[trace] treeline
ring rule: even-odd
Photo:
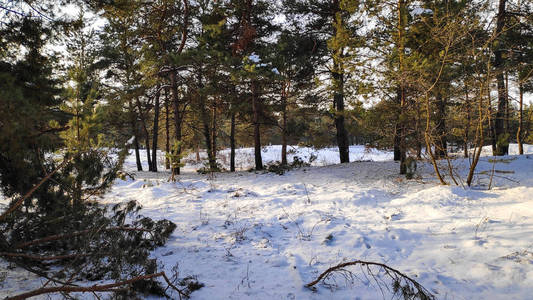
[[[349,145],[354,143],[394,149],[394,159],[401,161],[400,173],[405,173],[407,156],[420,158],[425,155],[434,161],[448,156],[450,150],[472,156],[468,149],[491,144],[495,155],[507,155],[509,142],[517,142],[522,153],[522,144],[533,139],[530,132],[531,108],[524,99],[533,89],[533,4],[529,1],[425,1],[285,0],[280,2],[255,0],[214,1],[204,0],[108,1],[88,0],[81,3],[79,17],[67,26],[62,26],[59,41],[67,45],[66,66],[62,79],[63,112],[75,117],[73,122],[86,130],[87,139],[112,141],[117,148],[127,145],[135,150],[138,171],[142,169],[140,152],[145,150],[149,171],[158,171],[158,160],[165,159],[165,167],[179,174],[182,157],[186,151],[207,151],[209,169],[218,171],[217,150],[231,147],[230,170],[235,171],[235,147],[255,146],[255,169],[262,170],[261,145],[274,143],[282,145],[281,164],[287,164],[287,144],[302,144],[318,147],[338,145],[340,162],[349,162]],[[93,22],[84,11],[91,11],[105,21],[105,25],[95,30],[87,30]],[[66,128],[66,120],[57,119],[56,128]],[[163,158],[157,156],[159,148],[168,154]]]
[[[254,145],[255,149],[255,169],[262,169],[261,144],[271,143],[282,144],[282,163],[286,163],[286,145],[299,143],[316,146],[338,145],[340,162],[349,162],[349,145],[355,143],[394,148],[395,159],[401,161],[401,173],[405,172],[405,159],[409,154],[420,158],[425,151],[430,158],[444,158],[452,145],[468,156],[470,147],[491,144],[495,155],[507,154],[510,140],[521,145],[530,138],[531,109],[524,101],[524,95],[532,90],[532,46],[533,34],[532,3],[528,1],[350,1],[346,0],[316,1],[218,1],[167,0],[148,2],[126,1],[111,5],[100,2],[89,3],[107,22],[103,31],[90,42],[98,54],[86,67],[99,63],[111,85],[101,95],[117,116],[112,121],[124,140],[133,136],[139,171],[142,167],[138,153],[146,150],[150,170],[157,171],[156,148],[179,154],[184,149],[207,149],[209,168],[217,170],[216,151],[223,147],[231,147],[231,171],[234,171],[234,147]],[[179,173],[179,163],[174,166],[174,172]]]

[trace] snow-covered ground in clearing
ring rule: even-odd
[[[528,145],[525,149],[527,156],[483,157],[477,170],[476,187],[441,186],[435,178],[431,164],[419,162],[417,180],[407,180],[398,174],[399,165],[389,159],[381,162],[369,155],[363,161],[340,165],[316,166],[291,171],[281,176],[270,173],[252,172],[220,173],[213,176],[185,172],[176,183],[168,183],[169,173],[135,172],[135,180],[119,181],[102,202],[109,204],[136,199],[144,206],[142,213],[153,218],[168,218],[178,225],[166,246],[158,249],[152,254],[164,263],[166,272],[170,273],[173,266],[178,264],[181,276],[194,275],[206,286],[192,294],[193,299],[382,299],[381,292],[363,277],[353,285],[345,285],[341,279],[334,289],[320,285],[315,293],[303,286],[329,267],[344,261],[360,259],[384,263],[414,278],[435,294],[438,299],[530,299],[533,294],[533,155],[533,146]],[[0,297],[38,285],[39,281],[27,279],[26,286],[21,287],[22,281],[5,281]],[[452,162],[463,179],[467,171],[468,160],[456,159]],[[135,169],[135,159],[127,159],[128,168]],[[493,172],[492,189],[486,190]]]
[[[336,164],[340,163],[338,148],[334,147],[317,149],[308,147],[294,146],[288,146],[287,149],[288,162],[291,163],[296,155],[306,163],[310,162],[312,166],[323,166]],[[350,147],[350,161],[385,161],[394,159],[391,152],[366,147],[362,145],[354,145]],[[238,148],[236,151],[236,170],[248,170],[254,167],[254,148]],[[281,161],[281,145],[262,146],[262,158],[264,165]],[[190,153],[182,160],[187,164],[182,169],[186,172],[193,172],[202,167],[207,159],[207,155],[205,151],[200,151],[200,161],[196,161],[196,153]],[[217,162],[221,164],[225,169],[229,170],[230,164],[230,149],[224,149],[217,152]],[[125,163],[125,170],[137,170],[133,149]],[[164,170],[164,152],[158,151],[158,170]],[[146,153],[146,149],[141,149],[140,154],[143,170],[147,170]]]

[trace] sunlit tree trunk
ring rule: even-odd
[[[499,0],[496,27],[497,44],[494,53],[494,66],[496,70],[496,78],[498,93],[498,108],[496,114],[494,128],[495,128],[496,150],[494,154],[499,156],[508,154],[508,134],[505,127],[505,117],[508,104],[506,97],[506,89],[504,79],[504,70],[503,70],[505,63],[503,55],[504,42],[502,35],[504,32],[506,13],[506,0]]]

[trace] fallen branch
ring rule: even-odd
[[[22,253],[21,253],[0,252],[0,256],[10,257],[17,258],[23,258],[35,261],[46,261],[57,260],[70,259],[80,257],[89,256],[92,254],[79,254],[79,253],[63,255],[51,256],[41,256]]]
[[[79,292],[83,293],[88,292],[94,293],[95,292],[112,292],[115,288],[130,284],[138,281],[150,279],[158,277],[163,277],[167,283],[171,287],[178,292],[180,299],[183,296],[187,298],[189,296],[183,292],[173,285],[163,271],[158,273],[152,274],[139,276],[123,281],[110,284],[101,285],[85,286],[62,286],[56,287],[40,288],[29,292],[23,293],[12,297],[8,297],[4,300],[21,300],[36,296],[45,294],[58,293],[66,293]]]
[[[380,263],[357,260],[355,261],[347,262],[339,264],[335,266],[329,268],[318,276],[318,278],[311,282],[305,285],[305,287],[310,288],[312,287],[327,277],[334,272],[343,272],[345,267],[358,265],[361,266],[366,266],[369,273],[376,280],[376,275],[372,273],[369,267],[374,266],[378,267],[384,270],[386,275],[387,275],[396,282],[393,283],[393,287],[395,290],[398,288],[403,290],[401,286],[396,286],[396,283],[403,279],[403,280],[411,285],[416,289],[416,293],[412,295],[414,298],[418,297],[418,299],[435,299],[433,295],[419,283],[413,279],[399,271],[384,264]]]
[[[141,231],[150,232],[150,230],[142,228],[132,227],[111,227],[109,228],[105,228],[100,230],[95,228],[96,229],[89,229],[81,231],[66,234],[62,234],[54,235],[39,239],[19,244],[13,247],[14,249],[18,249],[40,244],[52,241],[60,240],[74,237],[82,235],[88,234],[99,231]]]

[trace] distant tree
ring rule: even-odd
[[[356,54],[359,40],[356,33],[360,26],[358,18],[351,18],[358,8],[358,1],[344,0],[323,1],[317,0],[309,1],[287,0],[283,2],[286,13],[296,24],[304,15],[309,21],[302,25],[294,24],[305,34],[312,34],[317,37],[316,46],[318,51],[323,54],[323,65],[330,76],[328,84],[333,98],[332,113],[336,130],[337,145],[339,149],[339,157],[341,163],[349,162],[349,141],[345,124],[345,104],[347,72],[347,64]]]
[[[311,35],[303,36],[298,32],[291,32],[287,30],[280,34],[271,55],[267,60],[271,61],[274,71],[277,75],[274,80],[278,83],[279,104],[281,115],[281,125],[280,123],[282,145],[281,154],[281,164],[287,165],[287,146],[289,131],[288,119],[291,113],[290,110],[302,105],[302,100],[307,94],[313,90],[314,84],[313,78],[316,76],[316,64],[320,59],[316,45],[317,40]]]

